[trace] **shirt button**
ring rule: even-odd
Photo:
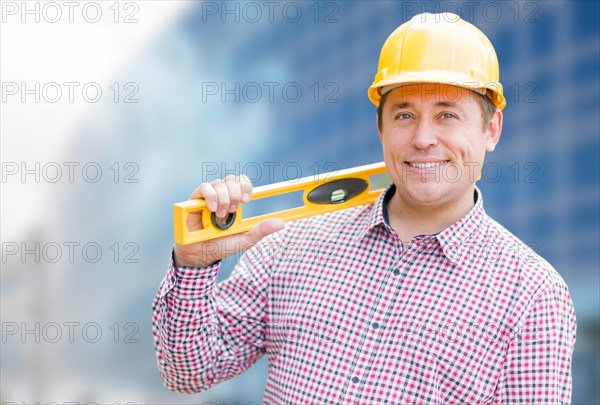
[[[397,276],[400,274],[400,270],[397,268],[396,267],[393,271],[393,273],[396,277]]]
[[[372,322],[371,326],[372,326],[373,329],[379,329],[380,326],[378,322]]]
[[[351,381],[356,384],[357,383],[360,381],[358,377],[353,377]]]

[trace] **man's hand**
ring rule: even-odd
[[[227,236],[212,240],[185,245],[175,243],[174,250],[175,266],[205,267],[236,253],[249,248],[269,234],[282,229],[284,225],[283,221],[276,219],[267,219],[245,233]],[[239,204],[250,201],[252,193],[252,184],[246,176],[234,176],[230,175],[223,179],[214,180],[210,183],[203,183],[194,190],[189,199],[203,198],[209,211],[216,213],[217,220],[224,222],[228,215],[236,211]],[[192,231],[202,229],[200,213],[192,213],[188,215],[187,226]]]

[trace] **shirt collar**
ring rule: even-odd
[[[474,195],[475,203],[471,210],[462,218],[437,234],[436,236],[443,251],[445,256],[455,264],[459,264],[461,257],[466,253],[468,254],[466,247],[466,242],[470,239],[472,235],[477,235],[477,232],[483,224],[486,216],[483,205],[483,200],[481,192],[476,186]]]
[[[475,187],[474,198],[474,205],[470,211],[463,217],[453,224],[436,234],[430,236],[436,238],[446,257],[457,265],[460,260],[461,256],[460,252],[465,250],[460,248],[482,224],[485,218],[485,212],[483,206],[483,200],[481,192],[478,187]],[[387,204],[394,194],[396,189],[395,185],[391,183],[380,195],[374,204],[369,217],[360,235],[364,237],[375,227],[384,227],[389,232],[393,231],[389,225],[387,208]]]
[[[382,226],[386,228],[391,231],[391,229],[388,224],[387,217],[387,203],[394,194],[395,192],[395,185],[391,184],[385,189],[382,192],[374,204],[369,217],[365,224],[364,228],[360,234],[363,237],[367,235],[372,229],[378,226]]]

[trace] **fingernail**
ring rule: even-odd
[[[229,212],[232,213],[236,211],[237,207],[237,205],[236,204],[232,204],[229,209]]]
[[[227,214],[225,210],[221,210],[217,213],[217,217],[224,218],[226,215]]]
[[[213,212],[216,211],[217,207],[217,203],[215,202],[210,202],[209,205],[209,210]]]
[[[243,193],[242,198],[242,202],[246,203],[247,202],[250,200],[250,197],[248,193]]]

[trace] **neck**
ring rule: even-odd
[[[456,222],[467,214],[472,208],[474,204],[473,200],[474,192],[474,188],[458,200],[447,203],[433,206],[416,205],[406,201],[396,191],[387,204],[388,217],[390,225],[396,232],[404,244],[408,243],[414,236],[435,234],[445,229]]]

